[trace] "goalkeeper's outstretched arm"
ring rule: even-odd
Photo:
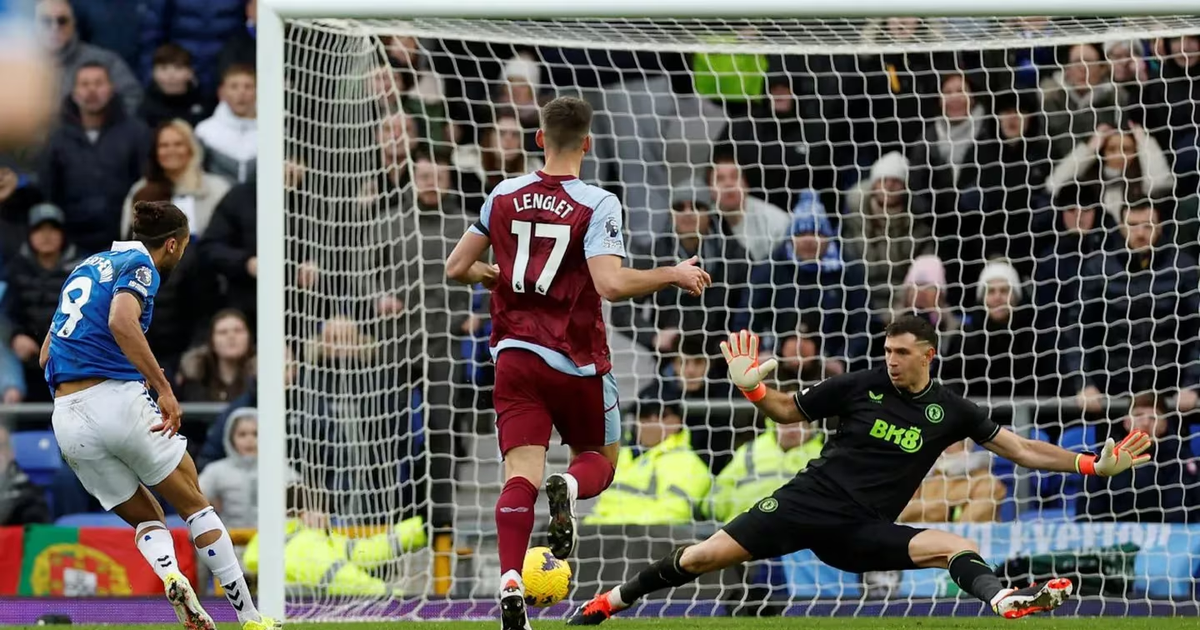
[[[1030,469],[1110,477],[1150,461],[1151,457],[1147,452],[1152,442],[1150,437],[1142,431],[1134,431],[1118,444],[1111,437],[1107,440],[1100,455],[1073,452],[1043,441],[1024,438],[1006,429],[1001,429],[992,440],[983,445],[986,449],[1019,465]]]
[[[809,420],[801,412],[790,395],[768,387],[761,381],[777,367],[776,359],[769,359],[760,365],[758,361],[759,337],[744,330],[739,333],[731,334],[728,341],[722,341],[720,347],[728,366],[731,381],[768,417],[777,422],[787,424],[802,422]]]

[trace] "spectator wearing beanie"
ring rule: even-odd
[[[945,333],[955,333],[962,327],[958,316],[947,306],[946,273],[942,260],[934,255],[923,255],[914,259],[904,279],[904,288],[894,309],[894,314],[912,314],[928,319],[942,335],[939,351],[946,349],[949,335]]]
[[[1036,335],[1033,327],[1034,313],[1025,300],[1025,292],[1016,269],[1008,261],[994,260],[985,265],[975,288],[977,303],[982,305],[965,318],[961,335],[955,337],[941,374],[942,379],[959,379],[967,396],[988,397],[1031,396],[1036,393],[1035,347]],[[1057,388],[1050,387],[1046,395],[1057,395]]]
[[[868,178],[847,192],[846,210],[841,227],[842,241],[849,255],[862,260],[866,269],[867,285],[872,288],[871,305],[875,311],[887,311],[901,292],[901,283],[914,257],[933,252],[933,245],[930,230],[924,219],[928,207],[923,197],[915,194],[908,188],[910,163],[900,152],[891,152],[881,157],[872,167]]]
[[[29,390],[25,400],[33,402],[47,402],[51,400],[48,388],[43,386],[44,378],[38,361],[40,350],[59,302],[59,292],[67,277],[78,262],[75,247],[66,239],[63,228],[65,219],[62,210],[51,204],[39,204],[30,210],[28,237],[18,256],[8,264],[9,284],[8,316],[13,326],[13,335],[9,341],[13,352],[22,364]]]
[[[224,74],[218,94],[221,101],[212,116],[196,126],[196,136],[205,148],[207,169],[237,183],[244,183],[250,179],[255,170],[257,151],[256,79],[253,67],[236,65],[230,67]]]
[[[191,54],[178,45],[169,43],[162,46],[155,52],[152,81],[138,114],[147,125],[155,127],[174,119],[183,120],[194,126],[211,114],[211,107],[201,93],[193,71]]]

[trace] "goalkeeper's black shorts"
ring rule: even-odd
[[[844,501],[829,497],[816,496],[790,482],[732,520],[723,529],[756,559],[775,558],[808,548],[824,563],[834,568],[852,573],[917,569],[909,554],[909,542],[923,530],[875,518],[850,516],[859,510],[846,505],[843,511]]]

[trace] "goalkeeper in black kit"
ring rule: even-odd
[[[1030,469],[1112,477],[1149,461],[1150,436],[1137,430],[1117,445],[1110,437],[1099,455],[1071,452],[1051,444],[1023,438],[995,424],[980,407],[933,381],[929,373],[937,345],[937,332],[925,319],[902,315],[886,328],[884,368],[835,376],[792,396],[766,387],[761,381],[777,366],[773,358],[758,364],[758,338],[743,330],[721,344],[731,379],[765,415],[782,424],[838,417],[838,428],[820,456],[792,479],[703,542],[683,547],[646,568],[626,583],[592,599],[574,612],[567,625],[597,625],[652,592],[685,584],[701,575],[755,559],[774,558],[808,548],[827,565],[851,573],[935,568],[948,569],[953,580],[964,591],[989,604],[998,615],[1012,619],[1057,608],[1072,595],[1071,580],[1060,578],[1020,589],[1006,588],[979,554],[976,543],[949,532],[905,526],[894,522],[945,448],[968,437],[994,453]]]

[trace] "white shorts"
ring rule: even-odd
[[[74,471],[84,488],[108,511],[130,499],[141,484],[152,487],[163,481],[179,464],[186,452],[186,439],[177,434],[170,438],[149,430],[162,419],[158,409],[141,382],[108,380],[79,392],[55,398],[52,420],[53,429],[64,460]]]

